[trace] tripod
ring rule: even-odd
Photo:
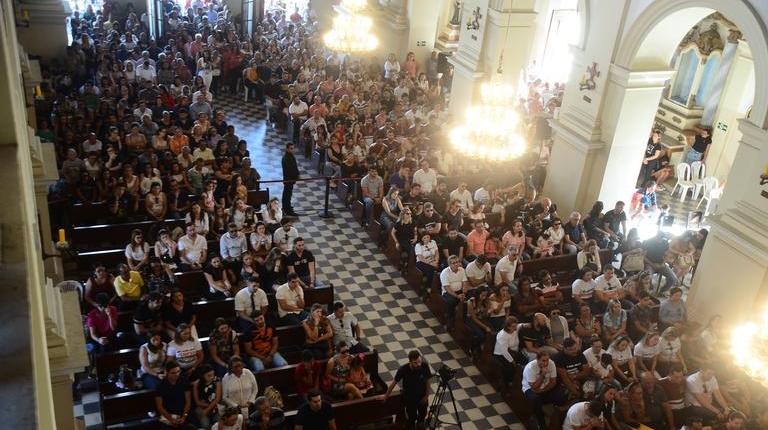
[[[463,428],[458,412],[454,396],[452,391],[452,387],[449,385],[450,379],[446,379],[441,376],[439,384],[427,413],[426,428],[430,430],[435,430],[439,428],[440,424],[446,424],[457,425],[462,430]],[[443,403],[446,392],[450,394],[451,401],[453,405],[456,423],[445,423],[440,421],[439,416]]]

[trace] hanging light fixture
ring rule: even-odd
[[[481,104],[470,106],[467,110],[465,123],[453,129],[450,135],[450,140],[455,150],[470,157],[500,162],[508,161],[519,157],[524,154],[527,148],[527,143],[520,129],[519,116],[512,106],[515,100],[515,88],[503,82],[503,49],[499,57],[499,64],[494,77],[489,82],[481,84],[480,91]],[[505,33],[504,43],[507,42],[510,14]]]
[[[338,14],[333,21],[333,27],[329,32],[325,34],[323,39],[327,48],[333,51],[348,53],[358,53],[369,52],[375,49],[378,45],[378,40],[371,32],[373,22],[371,18],[360,13],[367,7],[367,0],[343,0],[340,7],[334,7]]]

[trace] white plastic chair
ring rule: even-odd
[[[720,197],[721,191],[719,187],[719,180],[715,177],[707,177],[703,179],[703,196],[699,201],[696,208],[697,210],[705,199],[707,203],[704,211],[705,217],[709,212],[710,204],[712,200]]]
[[[693,199],[698,199],[699,194],[703,188],[703,180],[705,176],[706,166],[702,161],[696,161],[691,164],[691,181],[694,185],[692,196]]]
[[[693,189],[694,185],[691,181],[691,169],[689,164],[683,163],[679,163],[676,167],[676,179],[677,181],[670,193],[673,197],[676,189],[679,185],[681,189],[681,193],[680,202],[684,201],[687,195],[688,191]]]

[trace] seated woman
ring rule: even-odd
[[[288,273],[287,265],[285,261],[285,257],[282,253],[279,247],[275,246],[270,251],[264,261],[264,269],[262,279],[262,286],[268,291],[284,283]]]
[[[669,243],[669,252],[675,256],[672,268],[674,271],[681,286],[682,285],[686,275],[688,274],[695,263],[695,259],[694,256],[696,249],[693,243],[694,232],[690,231],[687,231],[682,234],[671,239]]]
[[[480,286],[475,289],[473,295],[466,302],[466,312],[465,325],[473,337],[467,354],[475,361],[479,360],[482,353],[482,347],[486,339],[488,333],[492,333],[492,329],[487,319],[489,306],[488,295],[488,288],[484,286]]]
[[[337,354],[328,360],[326,367],[326,382],[324,382],[324,388],[326,388],[328,394],[337,399],[358,399],[363,397],[362,393],[354,383],[348,380],[351,367],[351,357],[349,353],[350,346],[342,340],[336,347]]]
[[[233,222],[239,231],[243,229],[246,223],[253,220],[254,216],[253,208],[247,205],[245,200],[239,197],[235,197],[231,207],[226,210],[227,215],[229,216],[228,223]]]
[[[131,238],[130,243],[126,246],[125,253],[126,261],[130,270],[140,272],[144,271],[148,265],[148,261],[150,254],[150,248],[148,243],[144,239],[142,231],[138,229],[134,229],[131,234]]]
[[[490,288],[492,289],[488,299],[488,321],[494,331],[498,332],[503,329],[506,322],[510,315],[510,311],[512,302],[512,298],[509,292],[509,286],[502,284]]]
[[[171,296],[170,301],[163,306],[162,310],[164,323],[170,337],[173,337],[178,326],[185,323],[191,330],[192,337],[198,338],[197,330],[195,326],[196,316],[194,309],[191,303],[185,299],[183,292],[178,288],[174,288],[171,292]]]
[[[238,335],[231,327],[229,323],[225,318],[219,317],[214,321],[214,328],[209,337],[208,349],[211,361],[218,376],[223,376],[226,372],[229,360],[232,356],[240,356],[240,351]]]
[[[523,223],[522,219],[515,219],[513,222],[512,229],[508,231],[502,236],[501,241],[503,249],[508,249],[513,246],[517,249],[518,255],[527,260],[532,258],[533,254],[528,252],[526,245],[527,241],[527,236],[523,228]],[[535,242],[531,245],[535,246]]]
[[[421,294],[428,298],[434,275],[438,267],[439,261],[439,250],[437,245],[429,233],[424,233],[419,241],[415,246],[414,250],[416,261],[416,267],[420,270],[423,275],[423,281]]]
[[[602,201],[596,201],[589,212],[582,221],[588,239],[593,240],[597,243],[599,249],[604,249],[611,245],[610,236],[608,232],[604,230],[603,213],[604,205]]]
[[[658,380],[659,376],[656,370],[657,361],[659,353],[659,343],[660,337],[658,333],[654,331],[648,331],[645,335],[634,347],[635,364],[639,374],[643,372],[651,372]]]
[[[549,235],[551,240],[554,247],[554,254],[559,255],[563,254],[563,247],[564,243],[565,231],[562,226],[562,221],[558,218],[552,218],[552,226],[548,228],[545,232]]]
[[[236,290],[233,286],[234,277],[231,276],[229,271],[225,270],[220,256],[216,254],[211,254],[207,263],[203,270],[205,278],[208,284],[209,289],[206,295],[209,300],[218,300],[233,296]]]
[[[259,260],[260,264],[268,254],[272,246],[272,238],[267,229],[267,225],[260,221],[256,223],[253,233],[250,234],[249,240],[253,254]]]
[[[470,221],[471,224],[474,224],[476,221],[481,223],[485,229],[488,229],[489,227],[486,221],[486,217],[484,212],[485,208],[485,204],[481,202],[477,202],[472,207],[467,215],[467,217]]]
[[[355,385],[361,394],[365,395],[372,391],[374,387],[369,374],[364,369],[364,354],[353,355],[350,365],[350,368],[347,381]]]
[[[168,203],[166,194],[161,191],[162,184],[157,182],[152,182],[150,190],[145,197],[145,210],[149,220],[160,221],[164,221],[168,208]]]
[[[192,380],[197,379],[198,375],[197,371],[199,367],[203,363],[204,357],[201,344],[196,338],[192,336],[190,327],[183,323],[176,327],[174,338],[168,345],[167,352],[169,358],[175,360],[181,368],[183,375]]]
[[[323,313],[323,306],[315,302],[311,308],[309,317],[303,322],[303,326],[305,333],[305,341],[304,348],[310,351],[316,359],[320,360],[330,357],[332,353],[333,330],[328,319]]]
[[[607,308],[602,320],[603,330],[603,336],[607,342],[612,342],[621,336],[626,335],[628,314],[626,310],[622,309],[621,302],[617,299],[612,299],[608,301]]]
[[[115,303],[117,299],[117,295],[114,286],[114,277],[111,273],[107,272],[103,264],[99,263],[95,263],[93,272],[85,283],[84,301],[86,302],[86,312],[97,307],[95,297],[101,293],[107,294],[110,304]]]
[[[382,200],[382,212],[379,218],[379,221],[386,232],[389,232],[392,227],[397,220],[401,211],[404,209],[403,205],[399,196],[399,191],[397,187],[392,186]]]
[[[662,149],[663,152],[661,157],[660,157],[657,169],[652,172],[652,177],[658,185],[658,191],[667,191],[664,185],[665,182],[669,177],[674,175],[674,166],[670,163],[670,159],[668,153],[666,149]]]
[[[280,204],[279,200],[274,196],[268,203],[265,208],[261,212],[263,221],[266,225],[269,232],[273,233],[280,228],[281,224],[280,223],[283,217],[282,209],[280,208]]]
[[[222,389],[221,380],[216,375],[212,366],[208,364],[205,364],[200,367],[200,378],[193,382],[192,387],[192,394],[195,411],[199,424],[204,428],[209,428],[211,424],[218,421],[219,407],[218,407],[222,397]]]
[[[657,362],[656,369],[660,376],[664,377],[668,375],[671,363],[678,363],[682,365],[685,373],[688,373],[682,352],[682,346],[680,338],[679,330],[674,327],[669,327],[661,333],[658,347],[659,351]]]
[[[638,381],[638,373],[636,369],[629,338],[625,335],[621,335],[614,340],[610,345],[607,351],[612,357],[612,365],[615,370],[615,378],[622,386],[626,386],[634,382]]]
[[[582,270],[587,264],[591,264],[594,266],[596,274],[602,272],[602,265],[600,259],[599,250],[597,243],[594,239],[590,239],[582,250],[577,253],[577,265],[579,270]]]
[[[590,346],[592,338],[597,337],[602,333],[601,324],[597,317],[592,315],[590,306],[588,304],[584,303],[578,307],[579,312],[577,315],[575,323],[574,332],[581,340],[580,348],[583,350]]]
[[[320,388],[321,363],[315,359],[311,351],[305,350],[301,354],[301,362],[297,366],[294,373],[294,378],[296,385],[296,393],[302,398],[311,390]]]
[[[141,379],[145,388],[154,390],[165,375],[165,370],[164,365],[167,359],[167,344],[162,341],[162,335],[160,331],[154,331],[150,333],[148,341],[139,348],[139,356]]]
[[[196,201],[191,205],[189,213],[186,214],[185,219],[185,224],[194,224],[197,234],[206,237],[210,230],[210,219],[208,214],[203,210],[201,201]]]

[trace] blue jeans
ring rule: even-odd
[[[374,200],[369,197],[363,197],[362,201],[364,206],[362,214],[362,219],[363,223],[368,223],[373,209],[374,204]]]
[[[676,275],[672,269],[665,263],[660,266],[662,268],[656,269],[650,266],[646,267],[653,275],[658,273],[664,276],[666,279],[665,285],[663,287],[659,288],[659,292],[667,291],[673,286],[678,284],[678,279]]]
[[[275,352],[272,356],[272,367],[282,367],[288,365],[287,361],[281,356],[279,352]],[[264,370],[265,366],[261,359],[254,357],[250,357],[249,362],[253,371],[258,372]]]
[[[448,325],[453,326],[456,320],[456,308],[460,301],[457,297],[445,293],[442,294],[442,298],[445,303],[446,311],[446,320]]]
[[[547,392],[537,393],[530,389],[526,390],[524,394],[526,398],[529,402],[533,413],[539,425],[540,429],[545,429],[546,427],[545,417],[542,405],[548,403],[552,403],[556,406],[564,406],[566,402],[564,394],[558,385],[554,385],[556,386]]]
[[[685,162],[686,164],[690,164],[696,161],[701,161],[703,157],[703,153],[701,153],[697,151],[690,147],[686,155]]]

